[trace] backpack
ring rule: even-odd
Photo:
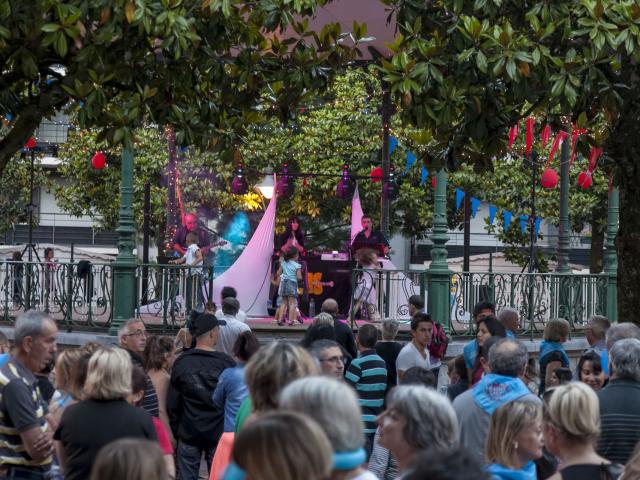
[[[439,359],[444,359],[446,352],[449,342],[449,338],[448,338],[444,328],[440,323],[434,323],[434,330],[430,344],[429,343],[428,349],[431,355]]]

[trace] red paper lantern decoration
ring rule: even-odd
[[[99,170],[103,169],[106,165],[106,156],[103,152],[97,151],[92,158],[91,163],[94,168]]]
[[[592,173],[588,171],[584,171],[579,174],[578,181],[579,186],[583,189],[588,189],[592,184]]]
[[[383,177],[383,172],[381,168],[382,167],[376,167],[371,170],[370,177],[372,182],[377,183],[381,181]]]
[[[436,189],[437,180],[436,176],[433,176],[432,179],[432,188]]]
[[[552,189],[556,187],[558,183],[558,176],[557,172],[553,169],[547,168],[544,172],[541,178],[541,186],[547,189]]]
[[[28,141],[25,143],[24,148],[29,149],[36,147],[37,144],[35,139],[34,137],[30,137]]]

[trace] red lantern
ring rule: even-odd
[[[95,169],[99,170],[103,169],[106,165],[106,155],[102,152],[98,151],[93,156],[91,161],[92,165]]]
[[[25,143],[24,148],[29,149],[36,147],[37,144],[35,139],[34,137],[30,137],[28,141]]]
[[[579,173],[578,182],[579,186],[583,189],[588,189],[592,184],[592,176],[591,172],[587,171]]]
[[[547,189],[552,189],[556,187],[558,183],[558,174],[554,169],[548,168],[544,172],[541,178],[541,186]]]
[[[381,181],[383,177],[383,172],[381,168],[380,167],[376,167],[371,170],[370,177],[372,182],[377,183]]]
[[[432,179],[432,188],[436,188],[437,181],[436,176],[433,176]]]

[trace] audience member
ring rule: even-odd
[[[534,395],[538,396],[539,390],[539,380],[538,363],[536,359],[531,356],[528,360],[526,369],[525,371],[524,380],[523,380],[529,389]]]
[[[90,480],[112,480],[116,479],[137,480],[170,480],[162,459],[162,453],[158,445],[151,441],[127,438],[112,442],[100,450],[92,469]]]
[[[569,331],[569,323],[564,319],[559,318],[549,320],[545,327],[543,335],[543,340],[540,346],[539,357],[540,384],[539,391],[540,396],[544,393],[546,384],[550,381],[554,371],[559,367],[570,368],[570,363],[569,358],[562,344],[566,342]]]
[[[489,476],[483,469],[481,463],[477,461],[476,457],[461,447],[454,447],[444,450],[424,450],[416,454],[402,480],[467,480],[471,479],[476,480],[489,480]]]
[[[181,354],[176,360],[172,369],[167,401],[167,407],[171,428],[178,443],[176,455],[181,480],[197,480],[203,455],[210,470],[213,452],[223,431],[224,419],[224,411],[213,403],[212,396],[222,372],[226,369],[235,366],[234,362],[229,355],[215,350],[220,328],[225,323],[210,314],[200,314],[195,320],[194,325],[195,347]]]
[[[59,354],[56,360],[55,373],[55,380],[57,391],[49,406],[49,415],[48,420],[54,430],[56,429],[59,424],[62,414],[65,408],[81,400],[83,386],[80,382],[79,376],[80,364],[83,352],[80,348],[72,348],[63,351]]]
[[[629,460],[635,446],[640,439],[640,340],[633,338],[626,338],[616,342],[609,351],[611,374],[609,384],[597,393],[602,428],[598,443],[597,451],[599,455],[613,462],[624,464]]]
[[[387,380],[387,373],[385,361],[374,351],[378,335],[378,329],[369,323],[360,327],[356,339],[359,352],[359,356],[351,362],[345,375],[345,380],[354,387],[358,395],[361,409],[364,426],[366,459],[368,460],[371,453],[376,427],[376,418],[383,410]]]
[[[51,359],[45,366],[44,368],[35,374],[38,388],[43,399],[45,403],[49,404],[55,392],[55,388],[49,377],[53,371],[55,366],[55,359]]]
[[[311,355],[318,363],[321,374],[336,378],[342,380],[344,376],[345,357],[340,345],[336,342],[331,340],[322,339],[314,341],[308,350]]]
[[[239,335],[244,332],[251,331],[250,327],[246,323],[239,321],[236,317],[239,310],[239,301],[235,298],[229,297],[222,300],[222,308],[223,316],[217,315],[217,317],[222,319],[224,323],[221,323],[219,337],[217,345],[217,350],[225,353],[228,355],[233,355],[233,348]]]
[[[235,432],[238,433],[251,413],[262,413],[278,409],[279,396],[284,387],[294,380],[319,373],[317,365],[309,354],[301,347],[285,342],[274,341],[258,350],[248,362],[245,371],[245,379],[249,392],[249,396],[242,404],[236,416]]]
[[[398,383],[402,383],[404,372],[410,368],[416,366],[428,369],[431,368],[429,359],[428,346],[431,339],[433,328],[433,321],[428,314],[419,312],[412,317],[410,327],[412,340],[401,349],[396,361],[396,367],[398,378]]]
[[[480,319],[490,315],[495,315],[495,307],[493,303],[489,302],[479,302],[474,306],[473,315],[474,327]],[[476,358],[478,351],[477,340],[475,339],[466,344],[463,349],[463,355],[465,360],[465,364],[468,371],[472,370],[475,364]]]
[[[60,424],[54,435],[58,457],[65,480],[83,480],[89,477],[92,467],[101,448],[115,440],[128,437],[157,440],[155,429],[150,415],[146,412],[128,404],[127,399],[132,392],[131,381],[132,362],[125,350],[116,348],[101,348],[92,355],[89,362],[83,400],[66,408],[62,415]]]
[[[313,343],[319,340],[325,340],[336,341],[336,335],[333,318],[329,313],[321,312],[313,318],[312,323],[305,332],[300,344],[304,348],[309,349]]]
[[[604,385],[606,381],[606,377],[601,364],[601,355],[594,350],[587,350],[580,358],[577,365],[577,376],[578,380],[583,382],[592,388],[596,392],[600,390]]]
[[[606,334],[611,325],[609,321],[606,317],[599,315],[592,315],[587,324],[585,331],[585,336],[590,346],[588,350],[593,350],[600,353],[606,350]]]
[[[396,365],[397,357],[404,346],[399,342],[395,341],[399,328],[399,321],[391,319],[386,319],[381,322],[381,334],[382,338],[376,344],[375,351],[385,362],[387,369],[387,392],[397,384],[397,374]]]
[[[618,464],[613,464],[606,458],[597,454],[594,449],[594,444],[600,431],[600,418],[598,410],[598,399],[595,393],[591,388],[580,382],[575,382],[553,389],[544,410],[543,432],[545,445],[549,452],[560,460],[560,471],[551,477],[550,480],[586,480],[617,479],[621,472],[622,466]]]
[[[151,417],[152,419],[159,445],[163,454],[163,460],[168,474],[170,478],[175,478],[175,473],[174,451],[171,438],[168,429],[160,419],[156,417]],[[146,374],[142,368],[138,366],[133,366],[131,383],[132,387],[132,392],[127,401],[132,405],[141,408],[140,403],[144,395],[145,383]]]
[[[469,382],[463,355],[459,355],[449,361],[447,365],[448,366],[449,384],[442,387],[441,392],[445,394],[452,402],[459,395],[469,389]]]
[[[409,316],[413,317],[417,313],[425,313],[424,309],[425,305],[424,298],[420,295],[415,294],[408,297],[408,302]]]
[[[45,313],[33,310],[18,315],[14,329],[15,354],[0,368],[0,440],[0,455],[2,459],[0,466],[0,478],[46,478],[51,466],[53,446],[51,430],[45,418],[48,408],[38,389],[35,374],[54,358],[56,351],[57,328],[55,322]]]
[[[10,358],[11,348],[8,338],[4,332],[0,331],[0,367],[4,366],[8,362]]]
[[[630,459],[625,466],[623,474],[618,478],[621,480],[636,480],[640,479],[640,443],[638,443],[635,448],[633,453]]]
[[[407,370],[404,375],[402,385],[422,385],[431,388],[435,389],[437,385],[437,380],[432,370],[428,370],[424,368],[415,366],[417,367],[412,367]]]
[[[503,325],[506,331],[506,336],[510,337],[515,338],[515,334],[520,327],[519,315],[518,311],[514,308],[510,307],[503,307],[499,312],[497,316],[498,321]]]
[[[232,457],[232,462],[225,473],[224,480],[232,480],[248,478],[252,480],[325,480],[329,478],[333,462],[331,445],[326,435],[320,426],[308,417],[294,412],[270,412],[262,415],[246,425],[238,434],[234,443]]]
[[[495,480],[511,480],[515,478],[535,480],[537,477],[535,460],[539,459],[543,454],[542,421],[542,410],[541,405],[531,402],[513,401],[507,403],[500,407],[492,414],[486,442],[486,460],[489,465],[488,470],[493,476]]]
[[[363,428],[363,424],[360,418],[360,409],[358,399],[352,390],[342,382],[324,377],[311,377],[293,381],[283,390],[280,401],[281,408],[302,413],[314,420],[321,426],[334,450],[333,459],[333,478],[340,478],[356,480],[377,480],[374,475],[362,468],[365,458]]]
[[[380,429],[379,444],[388,449],[398,462],[400,475],[406,470],[416,453],[423,449],[438,450],[445,450],[456,446],[458,435],[458,421],[449,401],[442,395],[427,387],[415,385],[400,385],[390,392],[386,409],[378,419],[378,424]]]
[[[606,350],[610,351],[614,344],[618,341],[627,338],[631,338],[640,339],[640,327],[631,322],[624,322],[613,325],[606,331],[606,338],[605,342]]]
[[[521,379],[523,377],[528,355],[525,347],[514,339],[506,338],[498,340],[488,351],[488,373],[470,390],[461,394],[452,403],[460,425],[460,444],[477,457],[478,461],[482,461],[485,442],[489,427],[490,417],[496,409],[508,402],[514,400],[531,401],[539,404],[540,400],[536,396],[532,395]],[[500,391],[500,395],[495,394]]]
[[[159,410],[159,418],[163,423],[168,432],[171,432],[166,403],[170,381],[170,372],[176,357],[174,344],[171,338],[166,336],[152,336],[146,341],[144,353],[145,367],[148,377],[151,381],[157,394]]]
[[[443,328],[437,325],[434,320],[430,340],[427,347],[429,354],[430,367],[437,381],[439,374],[440,368],[446,352],[447,344],[441,343],[438,337],[439,328]],[[409,314],[412,318],[417,313],[425,313],[425,305],[424,298],[420,295],[411,295],[408,300],[409,310]]]
[[[357,355],[355,340],[352,328],[338,319],[337,316],[339,312],[339,307],[337,301],[331,298],[327,298],[322,304],[320,311],[332,315],[335,333],[335,340],[344,348],[351,358],[355,358]]]
[[[140,319],[133,318],[124,323],[118,330],[118,337],[120,346],[128,352],[134,365],[140,366],[144,368],[144,362],[143,358],[147,337],[146,327]],[[159,404],[157,394],[151,380],[147,375],[147,385],[145,389],[145,394],[142,402],[142,406],[151,416],[159,417]]]
[[[471,385],[475,385],[482,377],[484,373],[484,369],[480,361],[480,353],[483,346],[488,339],[493,337],[504,338],[506,337],[506,329],[494,316],[490,315],[479,318],[476,324],[477,326],[476,343],[478,350],[473,368],[469,373],[469,380]]]
[[[557,386],[569,384],[573,379],[573,374],[570,368],[563,367],[559,367],[554,370],[552,374],[548,384],[546,385],[546,389],[553,388]]]
[[[237,299],[237,290],[230,286],[226,286],[221,289],[220,297],[221,305],[223,305],[225,298],[232,298]],[[238,311],[235,316],[236,320],[242,322],[246,322],[247,317],[246,313],[240,308],[238,308]],[[214,312],[219,319],[224,313],[224,312],[215,308],[213,314]]]

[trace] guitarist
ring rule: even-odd
[[[186,240],[187,235],[192,232],[196,234],[198,238],[197,244],[203,256],[204,261],[203,266],[208,269],[214,265],[214,248],[220,246],[224,245],[228,242],[224,240],[211,244],[209,236],[206,230],[198,225],[196,214],[190,213],[185,216],[185,224],[177,229],[172,240],[173,244],[173,249],[177,256],[183,257],[188,247]]]

